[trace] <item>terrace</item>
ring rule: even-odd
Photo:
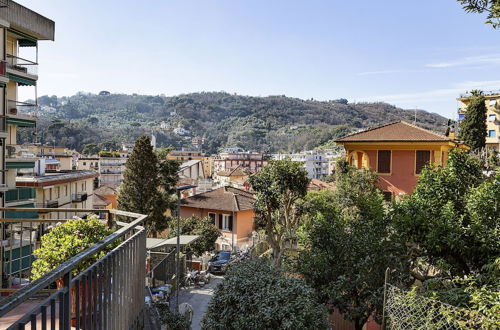
[[[4,261],[0,264],[5,276],[1,291],[3,300],[0,300],[0,327],[8,329],[41,328],[63,329],[78,328],[98,328],[111,329],[142,328],[144,323],[144,299],[146,271],[146,231],[143,226],[146,219],[145,215],[116,210],[26,208],[0,208],[1,212],[26,212],[42,214],[58,214],[58,219],[2,218],[0,222],[4,239],[1,247]],[[100,215],[114,231],[109,236],[68,260],[36,281],[30,281],[32,271],[33,251],[42,245],[40,237],[51,230],[55,225],[82,213]],[[100,256],[97,261],[74,277],[72,273],[82,262],[93,256]],[[55,288],[55,281],[60,284]]]

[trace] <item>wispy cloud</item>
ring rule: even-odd
[[[405,73],[417,72],[420,70],[412,70],[403,69],[399,70],[387,70],[371,71],[361,72],[356,75],[362,76],[365,75],[377,75],[386,74]]]
[[[418,92],[405,93],[378,95],[364,98],[362,101],[382,101],[392,103],[406,103],[421,104],[431,102],[445,101],[456,98],[460,94],[473,89],[479,89],[487,91],[490,90],[496,90],[500,89],[500,80],[494,80],[492,81],[466,81],[453,84],[448,88],[430,90]]]
[[[488,54],[490,55],[485,55],[468,57],[452,60],[435,63],[426,64],[425,66],[431,68],[445,68],[463,66],[486,65],[484,64],[496,65],[500,65],[500,54]]]

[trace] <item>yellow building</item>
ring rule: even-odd
[[[487,109],[487,130],[486,145],[489,149],[500,150],[500,91],[485,94],[485,101]],[[459,121],[465,117],[466,108],[469,103],[471,94],[465,94],[457,99],[459,103]]]
[[[23,176],[16,179],[16,184],[19,189],[35,189],[35,198],[36,207],[43,208],[70,208],[93,209],[94,180],[98,177],[98,173],[94,171],[79,171],[75,170],[71,171],[47,172],[43,175],[27,177]],[[65,214],[52,212],[54,213],[40,214],[40,218],[47,219],[53,219],[66,218]]]

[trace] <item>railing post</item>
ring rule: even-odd
[[[63,276],[64,288],[68,290],[64,293],[63,304],[63,306],[59,308],[63,308],[63,324],[64,330],[70,330],[71,324],[71,313],[72,309],[71,290],[71,271],[69,271]]]

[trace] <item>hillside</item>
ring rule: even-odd
[[[401,120],[414,121],[414,111],[407,111],[385,103],[362,103],[350,104],[344,99],[328,101],[305,100],[283,96],[254,97],[230,94],[222,92],[202,92],[169,97],[157,96],[115,94],[103,95],[79,93],[70,97],[43,96],[39,98],[38,114],[39,118],[36,138],[31,132],[23,132],[21,142],[32,142],[35,138],[42,143],[54,143],[76,149],[81,151],[86,144],[97,144],[105,148],[116,148],[123,142],[131,143],[140,136],[154,131],[159,146],[190,147],[191,137],[198,136],[206,138],[207,142],[203,147],[204,151],[212,153],[222,147],[231,146],[239,146],[247,150],[264,151],[299,151],[322,147],[331,147],[333,139],[353,131],[392,121]],[[419,109],[417,117],[419,125],[441,133],[445,130],[446,118]]]

